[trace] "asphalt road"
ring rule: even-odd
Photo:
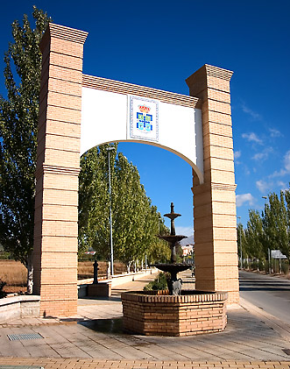
[[[272,277],[254,273],[242,271],[240,271],[240,296],[256,306],[273,315],[288,324],[290,324],[290,280],[277,277]]]

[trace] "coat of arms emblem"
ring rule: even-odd
[[[129,118],[129,127],[128,134],[131,139],[136,139],[148,141],[159,141],[159,128],[158,124],[159,112],[159,102],[155,100],[134,96],[129,96],[129,107],[130,111]]]
[[[153,121],[153,117],[152,114],[147,114],[150,112],[151,108],[144,105],[140,105],[139,107],[138,105],[139,110],[140,111],[136,113],[137,120],[136,124],[136,128],[140,130],[140,131],[149,132],[153,130],[153,126],[151,122]]]

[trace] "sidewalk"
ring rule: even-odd
[[[290,368],[290,328],[280,321],[243,300],[240,305],[230,306],[228,310],[228,324],[224,332],[215,334],[186,337],[152,337],[124,334],[121,327],[122,307],[120,299],[120,292],[127,290],[140,290],[155,276],[147,276],[141,280],[131,282],[115,288],[111,298],[95,299],[79,299],[78,316],[70,319],[28,319],[16,320],[1,326],[0,331],[0,369],[8,365],[18,367],[42,367],[46,369],[66,368],[71,369],[113,368],[140,369],[182,368],[186,369],[197,368]],[[191,283],[190,275],[184,275],[185,288],[190,287]],[[9,340],[8,335],[18,338],[23,339]]]

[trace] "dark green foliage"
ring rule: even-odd
[[[244,237],[242,239],[242,245],[244,245],[245,252],[248,257],[252,258],[263,259],[265,250],[263,248],[263,229],[262,220],[259,213],[253,210],[249,210],[249,220],[247,224],[247,228],[245,231]]]
[[[282,271],[286,276],[289,272],[289,262],[287,261],[283,261],[282,264]]]
[[[289,220],[287,216],[287,212],[284,199],[284,194],[281,190],[280,195],[280,199],[276,193],[270,193],[268,197],[269,203],[265,203],[265,208],[262,214],[263,222],[264,240],[264,244],[266,249],[276,250],[280,250],[289,260],[290,256],[289,235]]]
[[[96,256],[94,255],[82,253],[81,254],[79,253],[78,257],[78,261],[81,262],[91,261],[94,262],[96,258]]]
[[[244,261],[243,263],[243,267],[244,269],[248,269],[249,266],[247,261]]]
[[[269,273],[269,262],[267,259],[264,264],[264,269],[266,273]]]
[[[4,286],[5,288],[6,283],[7,282],[5,282],[0,279],[0,298],[3,298],[7,295],[6,292],[3,291]]]
[[[10,253],[3,251],[1,251],[0,254],[0,260],[6,260],[13,259],[10,254]]]
[[[261,214],[257,211],[253,210],[249,210],[249,219],[246,230],[244,232],[241,228],[242,239],[243,257],[247,257],[251,259],[257,259],[259,264],[256,267],[269,273],[268,250],[280,250],[282,254],[286,256],[289,264],[290,254],[290,190],[285,191],[281,191],[279,195],[275,193],[270,193],[267,197],[267,201]],[[280,271],[281,267],[277,259],[272,259],[270,267],[271,271],[278,272]],[[238,243],[240,233],[238,228]]]
[[[170,251],[168,247],[164,248],[164,243],[155,236],[161,232],[168,232],[156,207],[151,205],[151,201],[146,195],[144,187],[140,182],[140,178],[137,168],[121,153],[116,154],[118,145],[114,145],[115,149],[110,155],[112,198],[112,213],[114,256],[114,260],[119,260],[128,265],[128,272],[133,262],[144,260],[146,254],[148,262],[156,260],[161,252],[166,260]],[[91,247],[96,250],[97,256],[108,260],[110,253],[109,210],[110,200],[108,190],[108,154],[106,149],[108,145],[92,148],[81,157],[81,171],[79,179],[79,251],[83,252]]]
[[[41,56],[39,45],[42,35],[50,20],[42,11],[34,7],[33,16],[35,23],[33,30],[26,14],[23,18],[22,27],[17,20],[13,22],[12,27],[13,43],[9,43],[9,47],[4,57],[5,67],[4,73],[7,92],[7,99],[0,96],[0,227],[0,242],[7,251],[11,252],[16,260],[20,260],[27,268],[31,268],[31,262],[30,258],[33,247],[35,180],[38,115],[41,66]]]
[[[260,271],[264,271],[265,269],[265,264],[261,259],[258,264],[258,267]]]
[[[166,273],[159,273],[158,277],[153,281],[149,283],[145,286],[143,290],[146,291],[153,291],[164,290],[168,290],[168,279],[170,279],[170,275],[169,275]]]
[[[109,255],[109,206],[108,183],[108,165],[106,148],[109,145],[103,145],[101,148],[95,147],[84,154],[81,158],[81,171],[79,177],[79,252],[87,251],[89,248],[93,248],[97,251],[97,255],[108,259]],[[111,155],[111,168],[114,168],[114,155]],[[113,190],[114,197],[114,188]],[[113,186],[114,187],[114,179]]]
[[[253,270],[257,270],[258,269],[258,265],[257,261],[254,261],[250,263],[250,269]]]

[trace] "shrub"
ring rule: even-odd
[[[243,263],[243,269],[248,269],[248,263],[249,262],[245,261]]]
[[[281,265],[282,269],[282,271],[286,276],[289,272],[289,263],[288,261],[284,261],[283,263],[282,261],[282,267]]]
[[[95,257],[96,259],[95,255],[82,253],[83,254],[79,254],[78,256],[78,260],[79,262],[92,261],[92,262],[95,261]]]
[[[264,271],[265,269],[265,265],[263,261],[261,259],[258,264],[259,268],[260,271]]]
[[[255,261],[253,261],[250,265],[250,269],[255,270],[259,269],[258,268],[258,263]]]
[[[166,273],[159,273],[158,277],[153,281],[146,285],[143,290],[145,291],[160,290],[167,290],[168,288],[167,279],[168,281],[169,275]]]
[[[6,284],[6,282],[5,282],[0,279],[0,298],[2,298],[6,296],[6,292],[3,291],[3,289]]]
[[[11,255],[7,252],[3,251],[0,251],[0,260],[6,260],[11,259]]]
[[[277,259],[272,259],[271,262],[272,268],[274,273],[280,273],[280,267],[279,260]]]

